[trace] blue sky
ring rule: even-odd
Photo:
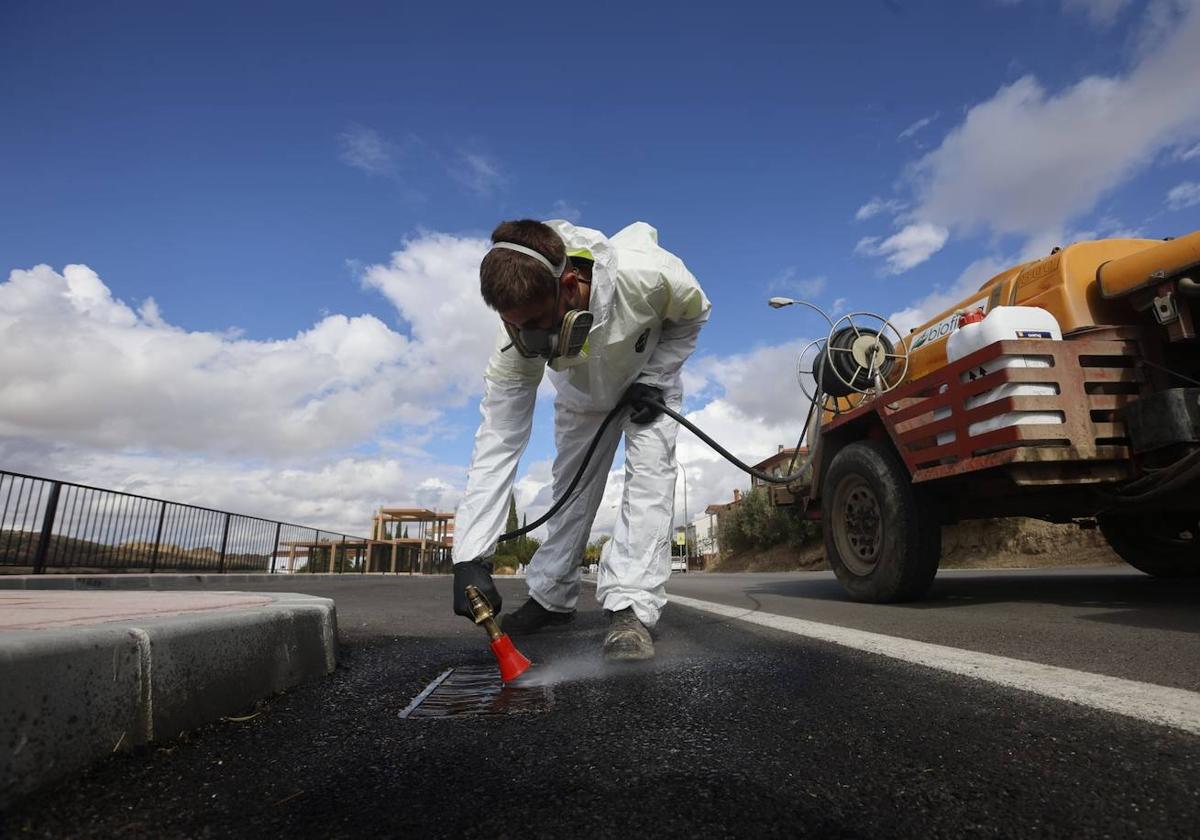
[[[440,284],[469,278],[470,246],[503,218],[567,216],[610,233],[635,220],[647,220],[700,279],[715,306],[697,355],[692,409],[720,430],[757,426],[749,450],[793,433],[796,400],[771,405],[754,392],[791,379],[789,353],[817,324],[764,307],[770,294],[802,295],[826,306],[925,316],[991,272],[1067,239],[1100,235],[1170,236],[1200,227],[1200,64],[1196,3],[1179,0],[984,0],[960,3],[881,1],[779,5],[612,4],[587,10],[554,5],[343,3],[49,3],[8,1],[0,9],[0,275],[50,266],[11,295],[77,288],[63,274],[66,265],[87,265],[119,314],[73,304],[66,316],[41,303],[10,324],[9,347],[37,324],[39,341],[129,319],[124,332],[96,340],[115,350],[36,370],[9,354],[9,398],[0,404],[0,456],[25,467],[278,513],[282,507],[350,526],[360,507],[405,501],[421,485],[426,503],[453,504],[469,454],[478,385],[472,347],[437,344],[447,325],[429,316]],[[210,372],[262,387],[214,388],[208,397],[157,391],[143,366],[169,379],[172,334],[191,347],[172,362],[194,387]],[[688,446],[701,477],[688,483],[700,503],[728,496],[733,476]],[[552,446],[544,407],[523,488],[533,506]],[[324,324],[293,362],[315,376],[272,370],[262,355]],[[89,398],[72,385],[89,361],[126,371]],[[467,256],[414,273],[395,260],[459,247]],[[284,474],[302,478],[253,498],[246,494]],[[411,388],[426,371],[453,382]],[[142,365],[151,333],[166,347]],[[280,408],[276,414],[251,404],[257,391]],[[130,406],[161,402],[144,423]],[[321,485],[322,492],[294,495],[295,483]],[[383,457],[391,467],[358,480]]]

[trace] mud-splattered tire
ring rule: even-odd
[[[1131,515],[1110,514],[1099,517],[1099,527],[1109,545],[1123,560],[1144,573],[1160,578],[1200,578],[1200,512],[1155,511]]]
[[[882,442],[866,441],[850,444],[836,454],[822,485],[822,514],[826,555],[841,585],[853,600],[880,603],[916,600],[925,594],[936,574],[941,555],[941,528],[932,505],[914,487],[909,476],[891,449]]]

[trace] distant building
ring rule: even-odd
[[[693,520],[688,529],[695,527],[694,543],[697,553],[715,558],[720,553],[718,538],[722,522],[722,517],[742,503],[743,495],[741,489],[734,489],[732,502],[711,504],[706,507],[704,519]],[[793,461],[799,462],[808,455],[807,447],[789,448],[779,445],[776,452],[752,466],[757,470],[776,477],[788,476],[795,468]],[[771,487],[769,483],[753,475],[750,480],[752,489]],[[702,521],[706,524],[702,527],[698,524]]]
[[[704,556],[714,559],[720,554],[719,535],[723,516],[740,504],[742,497],[742,490],[734,488],[733,493],[733,498],[732,502],[710,504],[705,509],[705,518],[707,522],[705,529],[705,541],[704,546],[707,550],[703,552]],[[711,561],[706,560],[706,565]]]
[[[675,529],[674,540],[675,545],[685,545],[690,569],[702,570],[714,561],[719,553],[717,516],[707,511],[704,514],[695,518],[684,526],[680,526]]]
[[[789,475],[791,470],[794,470],[793,459],[799,463],[808,453],[807,447],[802,447],[798,450],[794,448],[786,448],[780,444],[776,453],[753,465],[755,469],[777,477]],[[764,487],[769,484],[756,476],[751,476],[752,488]]]
[[[706,511],[705,515],[695,518],[688,526],[688,538],[694,554],[700,560],[699,567],[703,568],[719,556],[719,543],[716,517]]]

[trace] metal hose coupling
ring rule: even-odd
[[[475,585],[468,585],[465,590],[474,622],[484,627],[488,633],[491,641],[496,641],[503,635],[495,620],[493,611],[487,599]]]

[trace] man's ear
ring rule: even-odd
[[[580,273],[573,269],[566,272],[560,280],[560,288],[565,296],[573,299],[578,297],[582,292],[580,283],[581,279]]]

